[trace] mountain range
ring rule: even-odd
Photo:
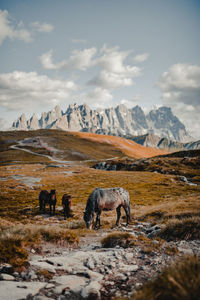
[[[12,129],[17,130],[57,129],[68,131],[75,131],[90,132],[100,134],[123,136],[139,136],[147,134],[151,134],[177,142],[184,142],[191,141],[191,138],[187,132],[183,123],[174,115],[169,107],[162,107],[152,110],[147,114],[145,114],[141,107],[137,106],[128,109],[123,103],[114,108],[100,109],[93,110],[86,104],[81,105],[75,104],[70,104],[64,113],[59,106],[57,106],[49,112],[43,112],[39,120],[34,113],[31,118],[27,120],[24,113],[12,124]]]
[[[173,141],[169,139],[165,138],[161,138],[158,136],[150,133],[147,134],[139,136],[125,136],[125,138],[129,139],[136,142],[137,143],[144,146],[149,147],[162,149],[168,151],[166,150],[172,151],[189,150],[193,150],[200,149],[200,140],[191,142],[183,143],[177,141]]]

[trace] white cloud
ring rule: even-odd
[[[130,98],[130,100],[124,99],[123,98],[120,102],[120,104],[123,104],[129,108],[131,108],[136,105],[141,101],[141,96],[139,95],[134,96],[131,100]]]
[[[39,75],[35,72],[28,72],[30,73],[14,71],[13,73],[0,74],[0,106],[10,111],[13,110],[18,110],[31,111],[38,106],[52,105],[52,106],[65,100],[71,96],[71,93],[77,89],[77,87],[73,81],[55,80],[43,75]]]
[[[111,101],[113,100],[113,96],[108,90],[100,88],[101,87],[97,87],[93,90],[88,92],[89,93],[84,93],[79,96],[80,99],[83,99],[83,102],[85,102],[92,106],[93,107],[98,108],[103,108],[107,107],[111,105]]]
[[[22,40],[26,42],[31,42],[32,40],[31,33],[23,27],[23,22],[19,22],[18,26],[15,26],[11,24],[10,18],[8,13],[5,9],[4,11],[0,10],[0,46],[6,38],[13,39],[17,39]]]
[[[140,73],[140,68],[139,68],[135,66],[125,65],[124,60],[130,55],[131,51],[119,51],[119,47],[109,48],[105,44],[102,49],[99,51],[104,54],[98,58],[97,62],[102,68],[103,69],[111,73],[115,73],[133,76],[138,76]]]
[[[42,23],[37,21],[30,24],[33,28],[34,28],[39,32],[43,32],[47,33],[53,31],[54,27],[53,25],[46,23]]]
[[[139,54],[134,57],[133,60],[134,62],[138,62],[139,63],[143,62],[147,60],[149,56],[149,53],[142,53],[144,54]]]
[[[170,67],[168,71],[163,73],[161,78],[157,84],[160,89],[162,93],[162,98],[164,105],[168,105],[172,107],[175,113],[183,122],[189,130],[192,136],[200,139],[200,125],[199,121],[200,115],[200,66],[195,65],[183,64],[176,64]]]
[[[88,68],[94,65],[94,63],[93,58],[96,52],[96,48],[94,47],[82,50],[74,50],[69,58],[58,63],[54,63],[52,57],[53,51],[51,50],[44,54],[40,56],[40,59],[41,63],[45,69],[59,69],[63,68],[70,69],[76,69],[84,71]]]
[[[105,44],[98,53],[95,47],[90,48],[81,50],[74,50],[68,59],[55,63],[53,60],[53,51],[51,50],[44,54],[40,56],[41,63],[45,69],[54,70],[63,69],[61,68],[70,69],[75,69],[84,71],[91,67],[97,66],[101,69],[98,74],[88,82],[89,85],[93,85],[98,87],[104,90],[107,89],[114,89],[133,85],[133,78],[137,77],[141,75],[141,70],[138,66],[130,65],[125,63],[125,59],[130,55],[131,51],[120,51],[118,47],[110,48],[108,48]]]
[[[130,55],[131,51],[119,51],[119,47],[109,48],[105,44],[100,52],[103,54],[100,57],[96,59],[96,64],[98,64],[102,69],[99,74],[92,79],[88,83],[91,85],[95,85],[104,89],[113,89],[133,85],[133,78],[138,77],[141,73],[141,69],[138,67],[129,65],[124,62],[126,58]]]
[[[127,86],[131,86],[133,83],[132,79],[130,77],[126,77],[122,74],[116,73],[112,73],[105,70],[104,70],[100,72],[99,75],[94,78],[87,83],[90,85],[95,85],[101,87],[105,89],[113,89]]]

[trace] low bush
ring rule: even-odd
[[[134,241],[133,235],[129,234],[131,233],[116,232],[114,233],[108,234],[106,237],[101,240],[102,247],[107,248],[112,248],[118,246],[125,248],[130,247],[131,245]]]
[[[181,219],[169,220],[166,225],[161,231],[158,235],[163,239],[168,240],[166,241],[180,240],[184,239],[185,240],[193,240],[200,239],[200,217],[193,217],[189,218],[185,218]]]
[[[152,281],[147,282],[134,296],[134,300],[180,300],[199,300],[200,290],[200,258],[195,256],[189,256],[182,258],[182,260],[176,263],[172,267],[167,268]]]
[[[19,225],[14,227],[6,227],[3,231],[3,228],[0,233],[0,263],[2,262],[9,263],[15,267],[19,267],[27,263],[28,253],[28,248],[33,247],[37,248],[44,242],[50,242],[58,244],[68,244],[76,246],[79,242],[79,238],[76,233],[59,227],[55,228],[48,226],[35,226],[31,225],[23,226]]]

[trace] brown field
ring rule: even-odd
[[[1,164],[0,171],[0,198],[1,202],[0,209],[0,252],[4,253],[4,239],[6,231],[12,232],[16,226],[24,226],[28,229],[32,226],[52,226],[57,227],[57,236],[69,242],[68,237],[63,236],[63,229],[73,235],[72,243],[77,243],[78,237],[90,234],[83,221],[83,214],[88,196],[97,187],[104,187],[104,188],[121,186],[129,191],[131,200],[131,208],[132,222],[139,220],[166,224],[170,220],[175,220],[200,216],[200,186],[191,186],[177,179],[177,175],[168,175],[149,172],[129,171],[111,171],[97,170],[89,167],[95,162],[115,157],[122,158],[130,153],[116,143],[106,142],[100,135],[100,142],[93,142],[93,135],[82,138],[83,134],[71,133],[60,131],[39,130],[26,132],[1,132],[0,157]],[[38,205],[38,194],[43,189],[56,189],[57,203],[56,218],[46,219],[42,217]],[[38,136],[50,146],[60,150],[54,153],[45,148],[37,148],[30,146],[24,147],[38,154],[48,155],[67,161],[64,163],[57,163],[44,156],[40,156],[19,150],[11,149],[10,146],[16,145],[17,141],[27,138],[34,138]],[[72,195],[72,217],[64,222],[61,208],[61,199],[64,192]],[[107,230],[113,226],[116,220],[116,214],[112,212],[103,212],[102,217],[103,229]],[[21,230],[16,247],[29,247],[32,240],[30,236],[24,233],[26,243],[21,236]],[[37,233],[42,241],[46,241],[48,233],[41,235],[45,228],[41,228],[33,232],[33,236]],[[132,153],[140,154],[141,148],[136,147],[135,143],[128,146],[132,148]],[[33,178],[39,180],[30,187],[27,182]],[[156,151],[150,149],[148,155],[155,155]],[[26,259],[26,254],[22,253],[22,257]],[[48,238],[54,241],[54,236]],[[147,152],[148,148],[142,147]]]

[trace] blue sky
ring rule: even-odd
[[[55,1],[51,0],[8,0],[0,2],[0,122],[2,129],[6,127],[24,111],[28,118],[33,112],[40,113],[51,109],[58,103],[64,111],[69,104],[75,102],[80,103],[87,102],[91,108],[116,106],[121,103],[131,106],[140,105],[146,110],[158,105],[165,105],[170,106],[176,115],[185,123],[188,130],[194,137],[199,138],[200,92],[200,1],[188,0],[61,0]]]

